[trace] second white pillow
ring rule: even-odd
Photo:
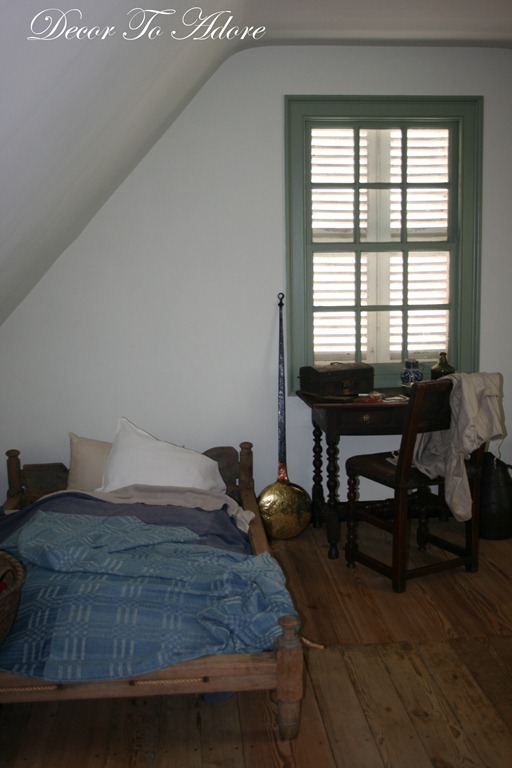
[[[103,478],[103,484],[97,491],[108,492],[130,485],[138,484],[162,486],[189,487],[222,492],[226,490],[217,462],[198,452],[175,445],[158,439],[133,424],[125,418],[120,418],[110,455]]]

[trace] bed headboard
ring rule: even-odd
[[[8,483],[7,498],[3,509],[17,509],[27,506],[43,496],[60,490],[64,490],[67,486],[68,470],[64,464],[60,463],[29,464],[23,465],[21,463],[19,450],[12,449],[6,452],[7,458],[7,467]]]
[[[20,450],[12,449],[6,452],[7,458],[8,492],[4,505],[4,510],[17,509],[27,506],[47,494],[67,489],[68,469],[63,463],[21,464]],[[225,482],[228,494],[240,502],[240,489],[254,490],[252,442],[242,442],[239,451],[231,446],[219,446],[208,449],[204,454],[218,462],[221,474]]]

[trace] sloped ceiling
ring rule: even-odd
[[[512,47],[512,0],[277,0],[177,0],[147,5],[175,12],[150,19],[149,9],[143,18],[135,0],[0,0],[0,325],[10,315],[55,260],[74,239],[220,64],[235,52],[248,47],[281,44],[389,44],[460,45]],[[219,39],[219,29],[224,27],[266,27],[259,39]],[[77,39],[71,28],[88,28],[91,39]],[[198,18],[197,2],[206,21],[194,32]]]

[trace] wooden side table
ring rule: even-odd
[[[339,477],[339,442],[341,436],[389,435],[402,433],[406,412],[407,398],[366,402],[356,398],[347,402],[317,396],[298,390],[297,395],[310,408],[313,427],[313,483],[312,490],[313,512],[313,524],[318,527],[325,521],[328,541],[330,545],[329,556],[332,560],[338,557],[337,545],[340,538],[340,518],[341,506],[338,495]],[[324,461],[322,441],[322,435],[325,435],[327,464],[326,462],[327,476],[326,482],[328,494],[327,504],[325,500],[323,481],[323,469]],[[408,394],[404,388],[386,388],[379,390],[388,398],[396,398]]]

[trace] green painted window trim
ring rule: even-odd
[[[288,379],[290,392],[299,388],[299,367],[312,364],[313,356],[312,323],[312,299],[307,288],[311,283],[311,266],[307,260],[306,221],[307,126],[312,121],[332,120],[336,118],[374,120],[382,124],[404,120],[423,120],[457,123],[460,177],[458,188],[458,225],[460,247],[453,281],[454,303],[458,309],[451,328],[449,360],[459,371],[472,372],[479,369],[480,317],[481,215],[483,120],[483,97],[449,97],[285,96],[286,192],[287,220],[287,322]],[[375,365],[375,386],[398,386],[401,364]]]

